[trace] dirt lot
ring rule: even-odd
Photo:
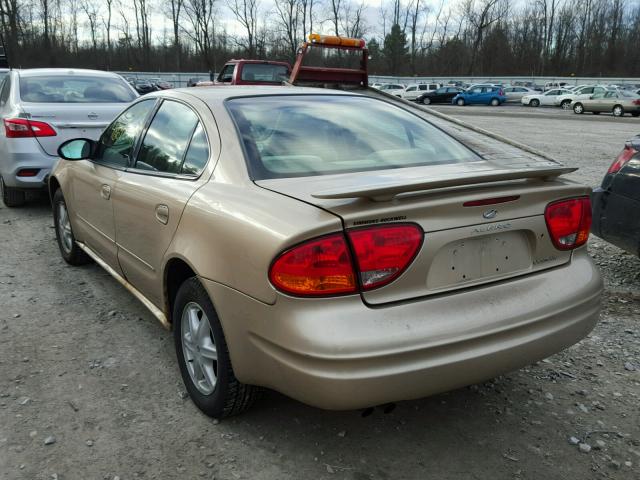
[[[581,343],[542,362],[484,384],[417,401],[399,403],[391,413],[378,409],[366,417],[360,412],[327,412],[308,407],[273,392],[245,415],[218,423],[200,414],[185,395],[176,364],[172,338],[137,301],[97,266],[75,268],[65,265],[57,251],[49,208],[44,198],[21,209],[0,209],[0,479],[243,479],[539,479],[640,478],[640,261],[593,237],[589,246],[606,279],[602,320],[591,335]],[[537,112],[533,115],[513,115],[522,109],[444,108],[463,119],[500,132],[545,151],[581,169],[574,177],[595,187],[624,141],[640,131],[640,119],[620,120],[604,116],[576,122],[571,112]],[[575,445],[570,437],[591,447]]]

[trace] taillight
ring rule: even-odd
[[[334,295],[338,294],[353,293],[357,291],[357,283],[350,252],[343,233],[330,235],[305,242],[285,252],[276,259],[271,266],[269,273],[270,280],[275,287],[282,291],[296,295],[311,296]]]
[[[4,119],[4,123],[6,135],[7,138],[43,137],[52,136],[57,136],[55,131],[48,123],[37,121],[19,118],[14,119]]]
[[[634,155],[638,153],[638,149],[637,151],[631,143],[627,143],[622,151],[613,163],[612,163],[607,172],[608,174],[612,174],[616,173],[626,165],[631,159]]]
[[[41,169],[27,168],[26,169],[22,169],[17,172],[17,176],[20,177],[33,177],[37,176],[40,170]]]
[[[333,234],[307,241],[286,251],[274,260],[269,271],[269,279],[276,288],[286,293],[302,296],[324,296],[357,293],[360,287],[365,291],[388,284],[402,274],[415,257],[422,243],[423,235],[421,228],[413,224],[391,224],[346,231],[356,260],[354,262],[346,237],[341,233]]]
[[[423,241],[423,233],[421,228],[413,224],[403,224],[399,225],[387,225],[348,231],[348,235],[353,247],[360,278],[360,282],[363,290],[369,290],[389,283],[399,276],[413,260]]]
[[[501,88],[499,91],[499,96],[504,96],[504,92]]]
[[[580,197],[571,199],[558,201],[547,205],[545,212],[545,218],[550,236],[555,247],[560,250],[570,250],[579,247],[587,242],[592,219],[591,210],[591,205],[589,197]]]
[[[635,99],[637,100],[633,100],[632,103],[635,105],[640,105],[640,99]]]

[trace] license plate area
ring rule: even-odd
[[[532,265],[531,246],[525,231],[512,231],[469,238],[453,241],[440,248],[433,258],[427,278],[427,289],[432,290],[437,290],[448,287],[496,279],[530,269]]]

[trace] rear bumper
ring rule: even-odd
[[[236,376],[243,382],[272,388],[310,405],[330,409],[354,409],[396,401],[418,398],[478,382],[521,367],[560,351],[585,337],[595,325],[599,314],[602,283],[599,273],[584,250],[580,249],[568,265],[517,279],[460,292],[378,308],[369,308],[356,296],[327,299],[295,299],[279,295],[275,305],[267,305],[217,283],[203,279],[222,321]]]
[[[610,192],[600,187],[593,190],[591,195],[592,213],[592,232],[599,237],[634,255],[640,255],[640,221],[638,221],[637,213],[640,209],[640,203],[625,196]]]
[[[9,151],[0,152],[0,174],[8,187],[27,189],[36,189],[45,187],[47,179],[51,172],[58,158],[44,153],[38,145],[31,145],[27,142],[21,142],[23,145],[14,145],[18,142],[13,142],[14,144]],[[32,177],[22,177],[18,176],[18,172],[23,169],[39,169],[37,175]],[[26,140],[33,143],[34,139],[11,139],[14,140]]]

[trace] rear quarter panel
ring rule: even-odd
[[[225,285],[266,303],[275,303],[276,292],[268,280],[268,271],[271,263],[278,254],[287,248],[308,239],[331,232],[341,231],[342,227],[339,218],[314,206],[259,187],[248,181],[243,184],[235,185],[213,180],[197,191],[188,203],[173,241],[166,255],[164,265],[172,258],[181,258],[188,262],[199,276]]]

